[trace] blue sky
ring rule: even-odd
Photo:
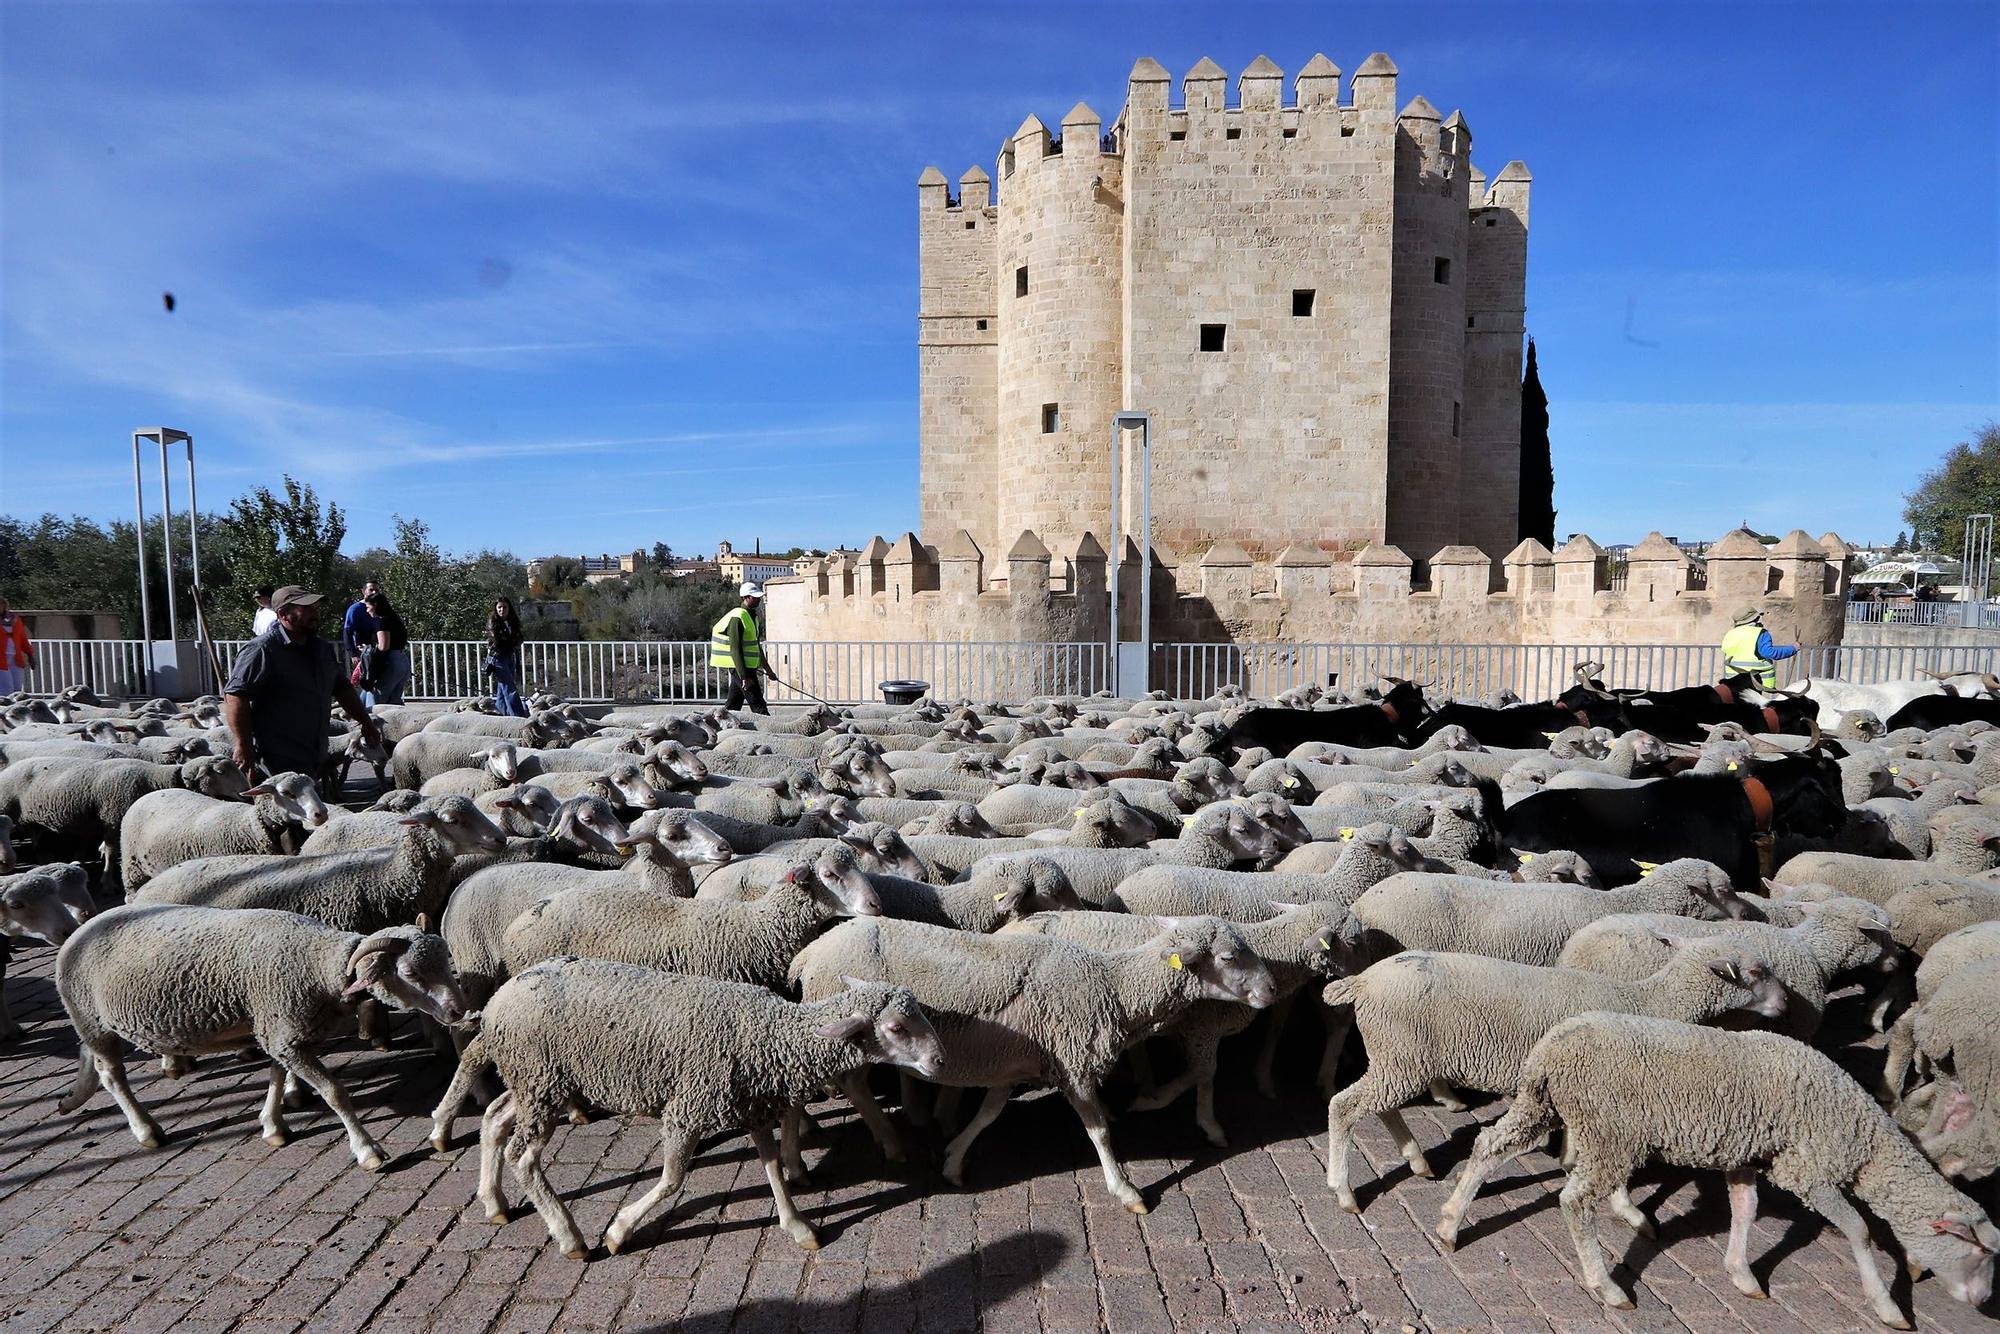
[[[831,543],[899,532],[916,521],[916,177],[931,162],[955,179],[1033,111],[1052,123],[1080,97],[1113,119],[1134,57],[1151,54],[1177,76],[1206,54],[1234,73],[1264,52],[1290,73],[1322,50],[1348,72],[1379,48],[1401,66],[1400,94],[1466,113],[1482,170],[1522,157],[1535,173],[1527,314],[1552,402],[1560,529],[1631,541],[1650,529],[1709,537],[1736,523],[1887,539],[1914,476],[2000,408],[2000,181],[1994,140],[2000,5],[1907,4],[1051,5],[31,4],[0,3],[0,511],[130,514],[129,430],[158,422],[193,431],[212,503],[290,470],[350,509],[350,550],[386,539],[392,511],[423,515],[446,547],[562,551]]]

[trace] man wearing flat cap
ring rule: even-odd
[[[275,590],[270,601],[277,621],[237,656],[224,689],[224,715],[234,742],[233,758],[247,776],[261,763],[269,774],[296,772],[317,778],[324,764],[331,704],[336,700],[377,746],[383,741],[379,727],[370,717],[351,683],[340,674],[333,647],[318,636],[320,594],[292,584]]]

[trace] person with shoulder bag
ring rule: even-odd
[[[411,676],[407,631],[401,618],[384,593],[378,591],[366,599],[367,611],[374,623],[373,647],[365,647],[363,657],[363,698],[371,709],[378,704],[402,704],[404,690]]]
[[[501,597],[496,600],[485,630],[488,652],[485,664],[486,672],[494,677],[494,702],[499,713],[506,716],[527,717],[529,711],[519,692],[519,657],[523,636],[520,618],[510,598]]]

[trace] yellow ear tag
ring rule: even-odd
[[[1282,786],[1289,788],[1294,788],[1300,785],[1296,778],[1288,777],[1282,778]],[[1892,773],[1896,771],[1891,770]]]
[[[1634,859],[1634,864],[1639,868],[1641,877],[1648,877],[1658,869],[1660,864]]]
[[[1726,770],[1732,772],[1736,771],[1739,767],[1737,762],[1731,761],[1726,764]]]
[[[1520,864],[1526,865],[1532,862],[1536,854],[1528,852],[1517,852],[1517,856]]]
[[[1342,828],[1338,831],[1340,840],[1344,842],[1351,842],[1355,836],[1356,830],[1353,828]]]
[[[1085,808],[1078,808],[1073,811],[1073,818],[1082,818],[1086,813]]]
[[[1170,956],[1170,966],[1176,970],[1184,970],[1184,965],[1182,959],[1179,953],[1175,953]]]
[[[1329,939],[1325,937],[1320,937],[1319,944],[1321,949],[1330,951],[1331,947]]]
[[[1899,767],[1895,766],[1890,766],[1888,772],[1893,776],[1899,774]]]
[[[1183,816],[1183,825],[1187,827],[1192,827],[1196,822],[1196,817],[1192,815]]]
[[[1006,895],[1005,892],[993,894],[993,899],[996,903],[1001,902],[1005,899]]]
[[[1549,732],[1543,732],[1542,735],[1548,740],[1552,742],[1559,739],[1559,733]]]

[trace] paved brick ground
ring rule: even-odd
[[[1302,1093],[1275,1105],[1224,1091],[1220,1111],[1236,1142],[1228,1154],[1207,1151],[1185,1106],[1119,1120],[1114,1133],[1154,1211],[1137,1219],[1109,1203],[1083,1134],[1066,1106],[1046,1095],[1010,1106],[969,1163],[970,1192],[945,1188],[928,1165],[888,1172],[852,1116],[823,1107],[828,1143],[809,1153],[818,1182],[799,1197],[826,1245],[808,1256],[772,1228],[764,1176],[742,1139],[708,1146],[691,1173],[679,1209],[640,1232],[632,1254],[577,1264],[555,1253],[531,1210],[497,1228],[471,1203],[477,1147],[436,1156],[423,1141],[446,1072],[404,1036],[392,1052],[344,1051],[333,1063],[395,1159],[377,1176],[356,1169],[333,1119],[316,1107],[292,1115],[294,1143],[272,1150],[258,1139],[254,1117],[264,1078],[253,1065],[213,1060],[179,1086],[145,1068],[134,1084],[171,1136],[163,1151],[139,1150],[104,1094],[73,1119],[52,1110],[71,1073],[74,1045],[48,979],[51,950],[18,954],[8,994],[29,1033],[0,1056],[0,1326],[11,1330],[545,1330],[675,1328],[692,1331],[1107,1330],[1458,1330],[1830,1331],[1878,1327],[1856,1297],[1851,1260],[1837,1235],[1770,1190],[1754,1247],[1773,1299],[1753,1302],[1734,1293],[1720,1267],[1726,1208],[1719,1180],[1650,1175],[1635,1196],[1661,1220],[1658,1244],[1640,1242],[1607,1217],[1606,1237],[1638,1279],[1638,1311],[1609,1318],[1574,1282],[1572,1249],[1554,1204],[1561,1173],[1545,1158],[1522,1159],[1476,1204],[1460,1251],[1442,1255],[1430,1235],[1444,1185],[1410,1179],[1379,1125],[1362,1130],[1362,1219],[1338,1211],[1324,1185],[1323,1104]],[[657,1171],[653,1127],[599,1123],[558,1133],[552,1175],[590,1236]],[[2000,1331],[2000,1322],[1951,1302],[1930,1279],[1897,1287],[1924,1329]],[[1476,1131],[1472,1118],[1419,1110],[1409,1119],[1442,1171],[1456,1168]]]

